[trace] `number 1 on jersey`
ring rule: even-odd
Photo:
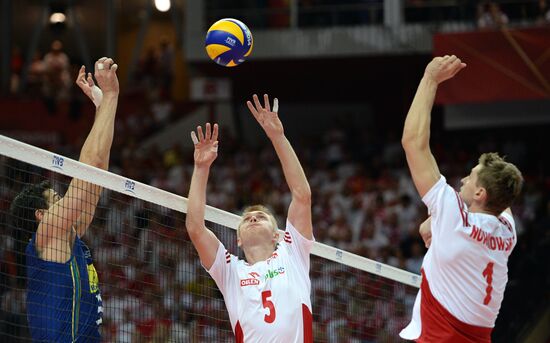
[[[264,321],[268,323],[273,323],[276,317],[275,307],[274,306],[273,302],[269,299],[271,296],[271,291],[269,290],[265,290],[267,291],[262,292],[262,301],[263,307],[268,309],[269,311],[269,316],[267,313],[264,317]]]
[[[486,278],[487,282],[486,295],[483,303],[484,305],[488,305],[491,300],[492,284],[492,279],[494,262],[489,262],[484,270],[482,275]]]

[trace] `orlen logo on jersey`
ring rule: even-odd
[[[285,271],[284,267],[280,267],[274,270],[268,270],[268,271],[265,276],[265,280],[267,281],[268,279],[277,277],[278,275],[282,275],[286,272]]]
[[[240,285],[241,287],[253,285],[259,285],[261,280],[257,279],[261,276],[259,274],[255,272],[252,272],[248,274],[252,277],[251,278],[243,279],[240,280]]]
[[[253,277],[246,279],[241,279],[241,287],[248,286],[255,286],[260,284],[260,280],[257,279],[260,277],[260,274],[256,273],[257,272],[248,273],[248,275],[252,276]]]
[[[248,278],[246,279],[241,279],[240,281],[240,285],[241,287],[253,285],[259,285],[260,283],[261,282],[257,279],[252,278]]]

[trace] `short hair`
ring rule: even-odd
[[[487,197],[484,208],[492,213],[499,214],[512,205],[513,201],[517,198],[521,191],[523,183],[523,178],[521,173],[515,165],[506,161],[496,153],[483,153],[479,159],[479,163],[482,167],[478,173],[477,186],[484,187],[487,193]]]
[[[39,209],[48,209],[48,203],[44,193],[47,190],[52,188],[49,181],[46,180],[39,183],[31,184],[28,185],[15,197],[10,206],[11,222],[14,228],[24,231],[23,234],[33,234],[36,230],[38,226],[38,222],[35,215],[35,211]]]
[[[267,206],[256,204],[258,205],[254,205],[246,207],[243,211],[242,215],[243,219],[242,218],[238,225],[237,232],[238,233],[240,228],[243,223],[244,216],[248,213],[252,212],[259,211],[263,212],[267,214],[275,232],[277,232],[278,226],[275,218],[271,211],[266,207]]]

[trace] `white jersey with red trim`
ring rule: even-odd
[[[309,240],[304,237],[287,221],[284,239],[279,244],[272,256],[268,259],[251,265],[231,254],[225,249],[224,245],[220,243],[214,263],[208,272],[212,277],[223,295],[237,342],[278,342],[293,343],[312,342],[312,323],[310,294],[311,286],[309,275],[310,263],[310,253],[314,240]]]
[[[446,179],[442,175],[440,179],[421,200],[427,205],[431,218],[432,243],[424,258],[422,267],[432,295],[439,304],[460,322],[473,326],[484,328],[493,328],[500,308],[508,278],[507,261],[516,243],[515,223],[512,216],[504,211],[499,217],[481,213],[469,213],[466,205],[456,191],[446,183]],[[423,323],[420,314],[422,306],[430,306],[422,300],[420,290],[414,305],[412,320],[408,326],[400,332],[400,337],[407,339],[418,339],[422,334]]]

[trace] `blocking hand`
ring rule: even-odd
[[[273,111],[271,111],[268,94],[264,94],[264,106],[262,106],[256,94],[253,95],[254,106],[251,101],[247,101],[247,105],[250,111],[266,133],[270,139],[284,134],[284,129],[282,123],[279,118],[277,113],[278,109],[278,101],[275,97],[274,102]]]
[[[102,91],[96,86],[92,77],[91,73],[86,73],[85,66],[82,66],[79,71],[76,81],[76,83],[86,96],[91,99],[97,109],[101,103],[103,95]]]
[[[118,66],[111,58],[101,57],[95,64],[94,76],[97,81],[99,87],[102,91],[104,95],[113,94],[118,96],[119,90],[119,84],[118,79],[116,73]]]
[[[454,55],[451,56],[447,55],[443,57],[435,57],[427,66],[425,70],[425,76],[430,78],[438,84],[444,81],[453,77],[461,70],[467,65]]]
[[[205,130],[206,131],[204,134],[201,126],[197,126],[197,133],[194,131],[191,132],[191,137],[193,141],[194,145],[194,156],[195,166],[204,166],[209,167],[217,157],[218,145],[218,124],[214,124],[213,130],[210,123],[206,123]]]

